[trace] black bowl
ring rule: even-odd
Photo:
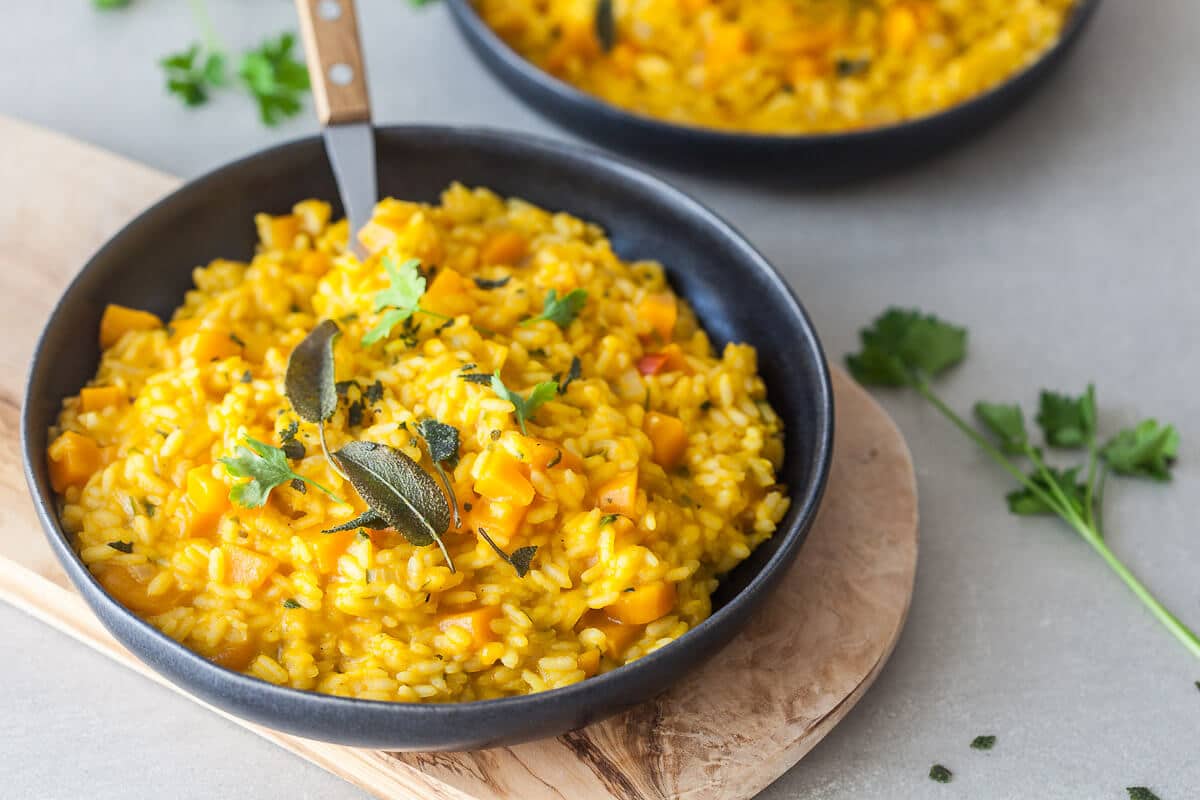
[[[512,49],[479,17],[470,0],[448,0],[457,26],[480,59],[503,83],[529,105],[574,133],[625,151],[682,166],[699,168],[719,174],[750,169],[750,177],[807,175],[832,179],[856,177],[908,164],[941,151],[1002,117],[1030,94],[1064,58],[1089,21],[1101,0],[1079,0],[1058,41],[1036,62],[985,93],[933,115],[883,127],[828,134],[776,135],[743,133],[671,123],[619,108],[545,72]]]
[[[779,478],[788,485],[792,504],[777,533],[721,582],[714,614],[680,639],[633,664],[560,690],[499,700],[433,705],[354,700],[279,687],[217,666],[157,631],[110,597],[80,561],[58,519],[45,456],[48,428],[55,420],[64,397],[77,393],[97,368],[96,333],[104,304],[114,302],[169,316],[192,284],[191,269],[216,257],[250,257],[256,242],[251,218],[256,211],[284,212],[300,198],[338,196],[321,140],[311,137],[264,151],[199,178],[150,208],[101,248],[66,291],[52,315],[35,351],[21,420],[26,477],[50,543],[77,588],[113,635],[156,670],[201,699],[241,717],[306,737],[354,745],[403,750],[458,750],[508,744],[562,733],[626,709],[666,689],[730,639],[776,585],[796,555],[817,510],[830,464],[833,426],[832,389],[821,348],[807,316],[781,277],[737,232],[703,206],[664,183],[592,150],[491,131],[432,127],[394,127],[377,132],[379,179],[385,194],[432,201],[453,180],[484,186],[603,224],[622,256],[661,259],[674,285],[692,303],[716,345],[743,340],[760,348],[760,366],[772,403],[786,421],[786,460]]]

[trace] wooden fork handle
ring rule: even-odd
[[[317,114],[322,125],[367,121],[371,119],[370,106],[354,1],[350,0],[295,0]]]

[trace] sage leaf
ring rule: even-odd
[[[453,464],[457,462],[460,443],[458,430],[454,427],[431,418],[426,418],[417,423],[416,428],[424,440],[439,477],[450,500],[453,513],[455,527],[461,526],[461,519],[453,486],[443,466],[443,462]]]
[[[529,572],[533,558],[538,550],[538,546],[527,546],[519,548],[509,555],[493,541],[484,528],[479,527],[478,532],[502,560],[513,566],[519,577],[524,577]]]
[[[433,478],[416,462],[402,452],[382,444],[366,441],[352,441],[333,454],[346,473],[347,478],[367,505],[384,523],[397,530],[414,546],[426,546],[436,543],[441,549],[452,571],[454,567],[441,537],[449,529],[451,515],[449,504]]]
[[[315,327],[291,353],[285,375],[285,393],[294,410],[304,420],[313,423],[325,422],[337,408],[337,393],[335,387],[333,341],[341,333],[337,323],[331,320],[324,320]]]
[[[595,33],[604,51],[608,52],[612,50],[616,42],[616,26],[613,0],[598,0],[595,15]]]
[[[323,534],[333,533],[361,528],[365,528],[373,530],[380,530],[389,526],[377,512],[369,509],[358,517],[347,522],[328,529],[321,530]]]

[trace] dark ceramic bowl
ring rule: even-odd
[[[790,487],[791,508],[775,535],[720,583],[713,615],[677,641],[625,667],[566,688],[508,699],[433,705],[354,700],[280,687],[221,668],[170,639],[110,598],[77,557],[58,519],[46,461],[47,433],[65,397],[77,393],[97,368],[96,333],[102,308],[111,301],[169,316],[192,284],[191,269],[216,257],[249,258],[255,246],[254,212],[284,213],[299,199],[339,197],[321,140],[314,137],[276,147],[215,171],[183,187],[135,219],[88,262],[57,305],[37,346],[21,419],[26,478],[51,545],[77,588],[113,635],[161,674],[203,700],[241,717],[302,736],[353,745],[402,750],[459,750],[506,744],[560,734],[622,711],[668,688],[734,636],[787,570],[813,521],[829,470],[833,425],[832,391],[820,344],[803,309],[779,275],[736,231],[700,204],[666,184],[595,151],[486,130],[395,126],[376,133],[381,193],[430,201],[452,180],[485,186],[600,223],[609,231],[616,251],[626,258],[655,258],[667,265],[673,285],[692,303],[716,345],[745,340],[760,349],[760,367],[773,404],[786,422],[786,460],[779,479]]]
[[[448,0],[457,26],[480,59],[505,85],[529,105],[575,133],[613,147],[659,160],[720,173],[751,168],[790,175],[808,174],[817,177],[852,177],[900,166],[937,153],[1002,117],[1033,91],[1064,58],[1099,5],[1100,0],[1079,0],[1059,39],[1038,61],[989,91],[936,114],[888,126],[834,134],[775,135],[743,133],[671,123],[616,107],[547,73],[513,50],[481,19],[470,0]],[[763,174],[752,169],[753,178]]]

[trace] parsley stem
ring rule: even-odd
[[[208,52],[216,52],[222,49],[210,17],[205,0],[189,0],[189,5],[194,19],[202,34]]]
[[[1085,515],[1085,520],[1091,528],[1099,530],[1099,526],[1096,514],[1095,493],[1095,486],[1098,463],[1098,450],[1094,429],[1088,437],[1088,465],[1084,505]]]
[[[305,483],[314,487],[321,491],[340,504],[347,504],[347,501],[341,498],[328,488],[313,480],[297,473],[293,473],[295,476]]]
[[[431,311],[420,306],[417,306],[415,310],[437,319],[446,320],[451,320],[453,317]]]
[[[1050,492],[1057,502],[1054,508],[1057,514],[1070,525],[1090,525],[1089,520],[1080,517],[1079,511],[1066,494],[1036,449],[1032,445],[1026,444],[1026,454],[1044,480]]]

